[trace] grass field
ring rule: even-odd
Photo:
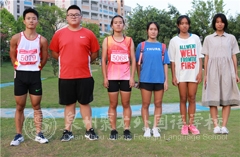
[[[85,133],[81,119],[76,119],[73,131],[75,138],[69,142],[62,142],[59,140],[62,134],[62,129],[64,126],[64,119],[56,119],[57,126],[54,134],[50,139],[48,144],[41,144],[37,143],[24,134],[25,141],[18,146],[14,147],[9,145],[15,133],[14,119],[2,119],[1,129],[2,127],[1,136],[1,153],[3,157],[35,157],[39,156],[46,157],[46,156],[50,157],[57,156],[62,157],[69,156],[73,157],[74,156],[93,157],[97,156],[101,157],[106,156],[113,157],[111,156],[120,157],[124,156],[133,157],[158,157],[162,156],[167,157],[226,157],[238,157],[240,153],[240,135],[240,126],[239,122],[240,110],[233,110],[229,120],[228,127],[230,131],[230,135],[216,135],[212,133],[211,125],[209,117],[209,112],[202,112],[198,113],[202,119],[197,123],[201,123],[198,127],[202,134],[196,136],[192,135],[184,136],[180,135],[180,131],[177,126],[177,123],[173,122],[178,114],[172,114],[164,115],[163,118],[168,120],[162,120],[163,123],[159,126],[161,128],[161,138],[144,138],[142,130],[143,124],[140,117],[134,117],[132,120],[131,131],[134,139],[130,141],[126,141],[121,138],[116,141],[112,141],[108,140],[109,134],[109,129],[105,130],[108,120],[106,119],[100,119],[94,120],[94,125],[100,138],[98,141],[89,141],[84,138],[84,133]],[[119,135],[122,135],[123,128],[118,128]],[[121,119],[118,119],[118,126],[122,126],[120,124]],[[80,126],[83,129],[79,129]]]

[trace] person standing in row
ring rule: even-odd
[[[204,57],[201,53],[202,46],[200,39],[197,35],[189,33],[190,24],[191,24],[189,17],[185,15],[182,15],[177,18],[178,35],[174,37],[170,40],[169,46],[169,50],[168,50],[171,63],[172,80],[172,84],[178,87],[180,100],[180,112],[182,119],[183,125],[181,131],[181,135],[188,135],[190,131],[194,135],[200,134],[200,132],[194,125],[194,117],[196,110],[196,96],[198,85],[202,80],[202,58]],[[188,100],[188,108],[186,104]],[[187,123],[187,116],[189,121]],[[188,116],[187,115],[188,112]]]
[[[90,67],[90,63],[96,59],[100,47],[97,39],[93,32],[85,28],[81,27],[80,23],[82,18],[82,13],[80,9],[77,5],[71,5],[67,10],[67,18],[68,26],[60,30],[55,33],[50,44],[50,48],[52,51],[52,57],[59,61],[59,102],[61,105],[65,105],[65,109],[64,113],[65,119],[65,129],[62,136],[61,141],[68,141],[74,138],[71,129],[72,123],[75,117],[75,113],[76,101],[78,101],[80,105],[80,112],[82,117],[85,124],[86,130],[85,137],[91,140],[97,140],[98,138],[92,126],[92,117],[91,107],[89,104],[93,99],[94,80],[92,76]]]
[[[105,38],[102,45],[102,72],[104,81],[103,84],[105,88],[107,88],[110,103],[108,113],[109,119],[111,126],[110,140],[116,140],[118,137],[118,133],[116,129],[116,122],[117,114],[116,110],[118,103],[118,97],[120,92],[121,97],[121,101],[123,108],[124,129],[123,135],[124,133],[124,139],[128,140],[132,139],[129,129],[130,129],[131,113],[130,101],[131,91],[135,84],[134,80],[134,76],[136,65],[134,50],[134,44],[132,38],[128,37],[123,34],[123,31],[125,24],[123,17],[119,15],[117,15],[112,18],[111,22],[111,26],[113,30],[113,34],[110,36]]]
[[[229,132],[226,127],[228,120],[230,114],[231,106],[235,106],[240,105],[240,97],[239,90],[237,85],[240,81],[239,76],[238,78],[237,59],[236,54],[239,53],[239,49],[237,41],[235,37],[231,34],[225,32],[228,26],[228,22],[226,17],[223,13],[219,13],[214,16],[212,23],[212,27],[215,31],[213,34],[206,36],[205,40],[204,40],[202,52],[205,56],[204,67],[204,84],[202,98],[202,105],[210,107],[210,112],[213,122],[214,128],[213,133],[218,134],[228,134]],[[220,129],[218,122],[218,107],[222,105],[222,126]]]
[[[22,130],[24,119],[24,109],[26,105],[27,94],[29,93],[30,98],[33,110],[34,110],[34,121],[37,135],[34,140],[40,143],[48,143],[48,139],[46,139],[41,131],[42,127],[42,113],[40,103],[41,103],[42,93],[41,70],[47,62],[48,54],[48,44],[47,40],[36,32],[36,28],[38,23],[38,12],[31,8],[28,9],[24,10],[23,15],[23,22],[25,26],[25,31],[19,33],[14,35],[11,39],[10,44],[10,57],[15,70],[14,73],[14,92],[16,103],[15,121],[16,129],[17,134],[16,134],[15,138],[11,141],[10,145],[15,146],[19,145],[20,143],[24,141],[24,137],[22,135]]]
[[[157,39],[159,32],[159,26],[157,22],[149,22],[147,25],[147,31],[148,39],[143,42],[138,44],[136,51],[136,61],[138,62],[137,67],[138,77],[139,83],[138,87],[140,88],[142,97],[142,106],[141,111],[142,117],[144,124],[144,137],[151,137],[151,132],[154,137],[160,137],[159,130],[157,126],[160,120],[162,112],[162,102],[164,91],[168,91],[168,64],[170,63],[167,51],[164,44],[157,41]],[[154,121],[152,131],[149,127],[149,106],[151,101],[152,91],[154,94],[154,107],[155,105],[154,114]]]

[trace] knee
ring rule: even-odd
[[[16,111],[21,112],[23,112],[25,107],[25,105],[21,104],[17,104],[16,107]]]
[[[192,103],[194,103],[196,98],[196,96],[194,95],[189,95],[188,97],[188,101]]]
[[[32,108],[35,110],[40,110],[41,109],[40,104],[35,104],[37,105],[32,105]]]
[[[180,96],[180,102],[182,103],[186,103],[187,102],[187,98],[182,96]]]

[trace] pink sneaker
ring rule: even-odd
[[[181,134],[184,135],[188,135],[189,134],[188,131],[188,126],[187,125],[183,125],[181,130]]]
[[[193,135],[197,135],[201,133],[200,132],[194,125],[189,125],[188,130],[189,128],[189,130]]]

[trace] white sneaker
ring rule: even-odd
[[[213,131],[214,134],[221,134],[222,132],[220,127],[218,126],[216,126]]]
[[[12,146],[16,146],[20,144],[20,143],[24,141],[24,139],[22,135],[21,134],[17,134],[11,142],[10,145]]]
[[[48,143],[48,139],[45,138],[42,133],[38,133],[40,134],[36,135],[35,140],[36,141],[42,144],[44,143]]]
[[[221,133],[224,134],[228,134],[229,132],[227,128],[226,127],[222,127],[221,129]]]
[[[144,128],[145,133],[144,131],[144,137],[151,137],[151,129],[149,128]]]
[[[155,137],[160,137],[161,136],[159,132],[161,130],[159,128],[155,127],[152,129],[153,135]]]

